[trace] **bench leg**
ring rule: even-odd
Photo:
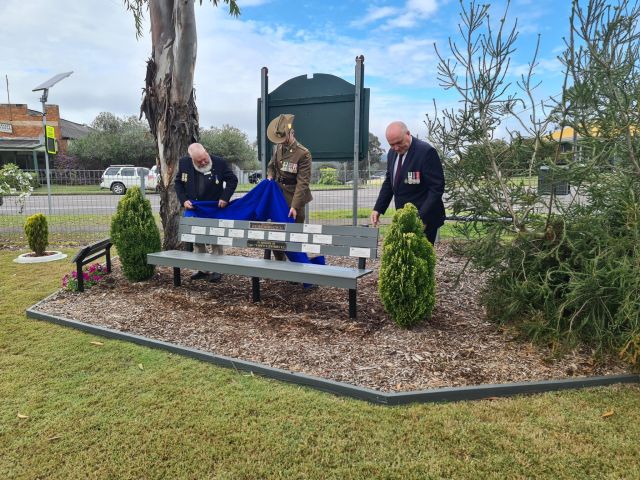
[[[259,302],[260,300],[260,288],[259,277],[252,277],[252,296],[253,302]]]
[[[350,318],[356,318],[357,311],[356,302],[356,289],[349,289],[349,314]]]
[[[78,291],[80,292],[84,292],[84,284],[83,269],[83,265],[81,261],[77,261],[76,264],[76,276]]]
[[[173,280],[174,286],[178,287],[179,286],[181,285],[181,278],[180,271],[181,269],[177,267],[173,267]]]

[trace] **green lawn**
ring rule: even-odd
[[[639,386],[620,386],[468,403],[382,407],[248,375],[164,352],[94,336],[25,317],[23,310],[59,287],[61,276],[72,268],[68,260],[31,266],[11,262],[21,252],[0,250],[0,478],[23,479],[45,478],[192,479],[290,479],[567,478],[640,478],[640,450],[637,443],[640,432]]]

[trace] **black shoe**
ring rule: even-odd
[[[220,282],[222,278],[222,275],[219,273],[215,272],[208,275],[208,282],[215,283]]]
[[[199,280],[204,279],[208,277],[208,274],[204,272],[200,271],[199,271],[196,273],[191,275],[191,280]]]

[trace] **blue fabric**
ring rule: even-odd
[[[200,217],[222,219],[247,220],[254,221],[269,221],[289,223],[294,222],[293,218],[288,217],[289,208],[280,188],[275,181],[264,179],[242,197],[231,201],[224,209],[218,208],[218,201],[193,201],[194,210],[185,210],[185,217]]]
[[[193,201],[194,210],[185,210],[184,217],[199,217],[234,220],[269,221],[288,223],[293,223],[294,219],[288,216],[289,208],[277,182],[264,179],[242,197],[231,201],[225,208],[218,208],[218,201]],[[293,262],[325,265],[325,256],[320,256],[310,259],[305,252],[285,252],[288,259]],[[312,285],[304,284],[306,289]]]

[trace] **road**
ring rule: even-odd
[[[108,195],[52,195],[52,215],[103,214],[112,214],[116,211],[117,205],[122,196],[106,194]],[[310,206],[313,211],[320,211],[346,209],[351,210],[353,201],[352,190],[318,190],[312,192],[314,199]],[[26,202],[22,215],[30,215],[36,213],[43,213],[48,214],[48,196],[29,196]],[[379,191],[379,186],[360,188],[358,194],[358,208],[372,208]],[[0,215],[14,215],[20,213],[12,197],[6,197],[4,203],[0,208]],[[160,197],[156,194],[146,194],[154,211],[159,212]],[[241,198],[245,193],[234,194],[232,199]]]

